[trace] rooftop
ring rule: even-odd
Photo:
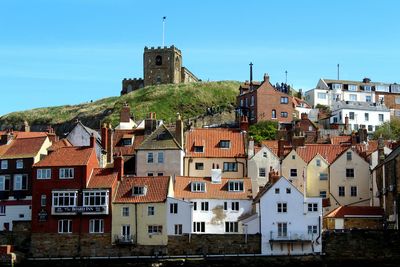
[[[359,217],[366,216],[364,217],[376,216],[383,217],[384,215],[384,211],[383,209],[379,207],[361,206],[340,206],[332,211],[326,215],[324,216],[327,218],[334,218],[355,217]]]
[[[65,166],[86,166],[90,157],[95,151],[93,147],[62,147],[57,150],[51,153],[42,160],[33,165],[36,167]]]
[[[5,159],[26,158],[35,157],[39,152],[47,138],[46,134],[45,136],[36,137],[32,138],[25,137],[23,138],[19,138],[12,140],[10,144],[1,146],[0,151],[3,151],[1,158]]]

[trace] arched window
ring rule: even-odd
[[[276,111],[274,108],[272,111],[272,118],[276,118]]]
[[[158,55],[157,55],[155,59],[156,66],[157,65],[162,65],[162,56]]]

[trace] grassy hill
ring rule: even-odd
[[[0,127],[3,129],[7,127],[12,127],[18,130],[22,125],[24,120],[27,120],[32,127],[39,126],[54,125],[58,130],[58,132],[65,132],[77,118],[86,125],[93,128],[99,128],[102,122],[109,122],[116,126],[119,120],[119,113],[123,103],[127,102],[130,106],[136,120],[143,119],[150,112],[157,112],[157,118],[163,119],[167,122],[174,121],[176,117],[176,113],[180,112],[184,119],[192,118],[198,116],[205,115],[207,108],[213,108],[222,111],[228,111],[234,109],[238,92],[239,82],[233,81],[222,81],[218,82],[206,82],[186,84],[172,84],[147,87],[119,97],[111,97],[102,99],[89,103],[41,108],[10,113],[0,117]]]

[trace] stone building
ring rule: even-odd
[[[128,93],[146,86],[162,84],[172,84],[196,82],[200,80],[186,68],[182,66],[182,52],[173,45],[169,47],[164,46],[164,47],[151,48],[145,47],[143,57],[143,79],[139,78],[131,79],[124,79],[122,82],[122,88],[121,95]]]

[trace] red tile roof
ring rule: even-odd
[[[374,216],[382,216],[384,215],[384,211],[383,209],[379,207],[361,206],[340,206],[329,213],[324,217],[329,218],[338,218],[351,217],[353,216],[358,217],[363,216],[367,217]]]
[[[114,183],[116,183],[118,177],[118,173],[113,170],[115,169],[111,168],[95,168],[90,178],[88,183],[87,188],[112,188]]]
[[[252,199],[252,191],[251,182],[250,178],[245,178],[241,179],[235,178],[222,178],[221,184],[211,183],[211,178],[196,177],[182,176],[177,176],[175,179],[175,187],[174,195],[176,198],[187,199]],[[243,181],[244,188],[244,192],[228,191],[228,185],[229,181]],[[204,182],[206,185],[206,192],[191,192],[191,182]]]
[[[5,146],[8,146],[8,149],[3,153],[2,158],[6,159],[17,158],[28,158],[36,156],[38,154],[44,143],[47,138],[47,136],[41,136],[43,137],[29,138],[18,138],[14,140],[12,140],[10,144]]]
[[[349,135],[345,136],[336,136],[330,137],[330,140],[331,144],[338,145],[342,144],[343,143],[351,143],[351,138],[353,138]]]
[[[346,150],[351,146],[336,145],[328,144],[305,144],[307,145],[301,147],[297,147],[296,150],[297,154],[307,163],[308,163],[318,154],[322,156],[329,164],[333,163],[336,159],[338,157]]]
[[[304,100],[297,97],[292,97],[293,99],[293,103],[295,107],[300,107],[301,105],[302,103],[303,105],[303,107],[306,108],[311,108],[311,106],[306,102]]]
[[[186,133],[186,157],[218,157],[222,158],[227,157],[245,157],[245,134],[240,131],[236,129],[218,128],[200,128],[196,129],[193,129]],[[230,148],[220,148],[219,144],[221,140],[230,140]],[[204,152],[202,153],[194,152],[194,146],[199,146],[197,145],[204,146]]]
[[[73,145],[68,141],[68,140],[64,138],[65,139],[62,139],[56,142],[51,143],[53,144],[48,148],[49,151],[53,151],[63,147],[69,147]]]
[[[33,165],[36,167],[59,166],[82,166],[87,165],[89,159],[93,152],[94,154],[96,150],[92,147],[63,147],[51,153],[42,160]]]
[[[16,137],[17,139],[26,138],[32,138],[41,137],[45,137],[47,136],[47,132],[18,132],[14,132],[14,134],[16,133]]]
[[[156,177],[127,177],[123,178],[118,187],[114,203],[147,203],[164,202],[168,196],[169,182],[170,177],[164,176],[158,176]],[[132,190],[134,186],[146,186],[147,190],[146,194],[142,196],[132,196]]]
[[[264,140],[263,142],[262,140],[262,145],[266,146],[268,148],[277,156],[278,156],[278,140]],[[284,147],[283,156],[284,156],[288,155],[291,151],[292,150],[292,146],[290,145],[286,145],[285,143]]]
[[[114,153],[120,154],[124,156],[127,156],[135,154],[135,149],[142,143],[145,138],[144,131],[144,129],[135,129],[131,130],[119,129],[115,129],[114,134],[113,140],[114,148]],[[128,138],[128,136],[134,136],[134,140],[132,145],[128,146],[124,146],[122,142],[123,137],[124,138]]]

